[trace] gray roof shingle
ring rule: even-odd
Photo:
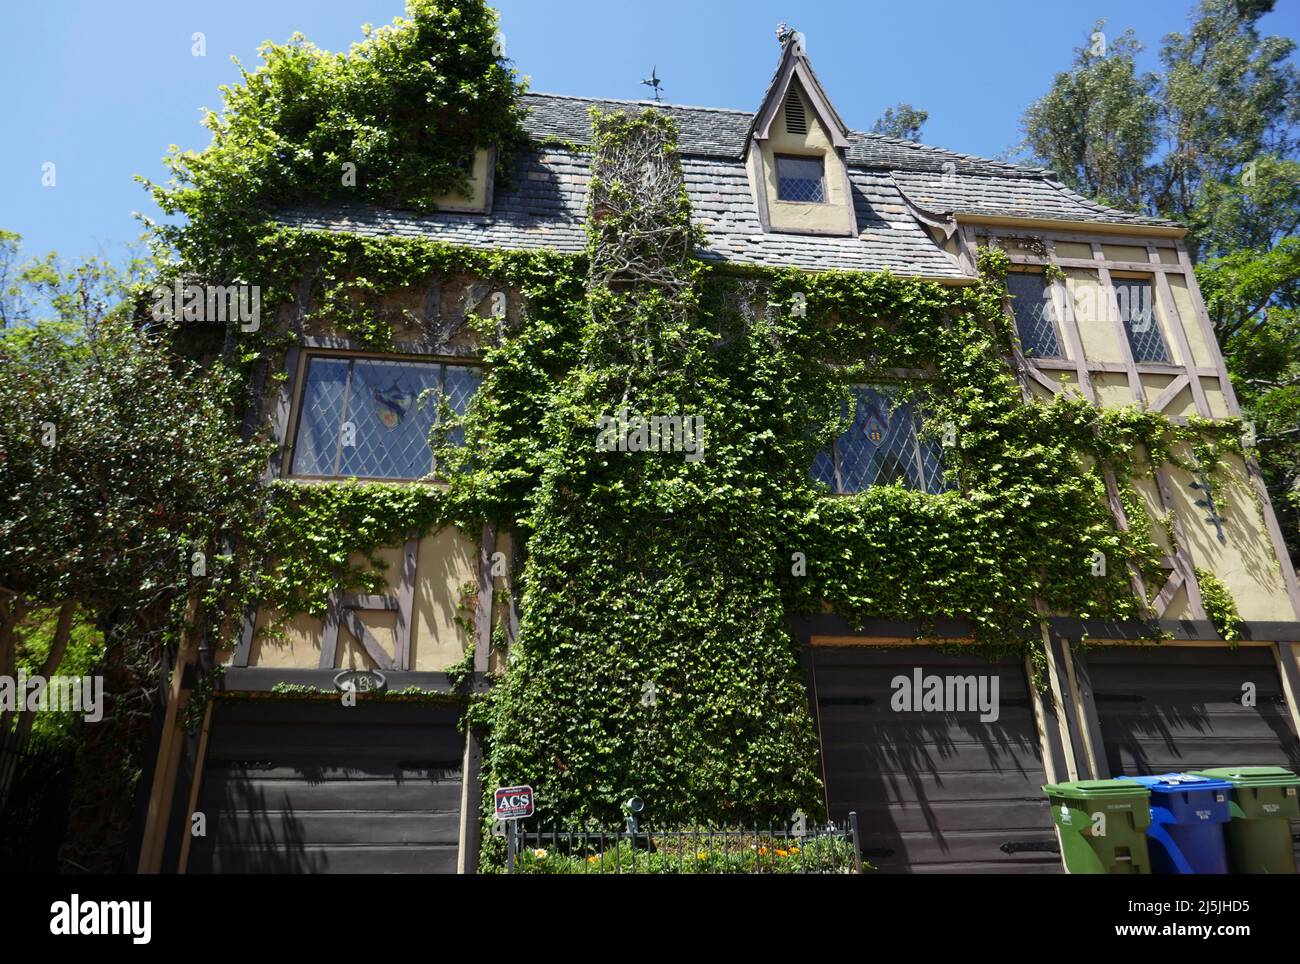
[[[1172,222],[1125,212],[1094,202],[1072,191],[1059,182],[1050,178],[1025,175],[1015,177],[965,173],[955,174],[938,172],[897,169],[891,172],[894,181],[907,197],[921,208],[932,212],[1098,222],[1172,226]]]
[[[764,266],[875,271],[955,281],[968,277],[912,214],[908,203],[931,212],[1150,225],[1172,223],[1121,212],[1085,199],[1052,179],[1046,170],[961,154],[880,135],[851,132],[848,158],[859,236],[829,237],[763,232],[742,157],[753,115],[743,111],[527,93],[523,99],[529,110],[524,126],[536,146],[513,159],[513,188],[497,191],[490,215],[442,212],[423,215],[359,205],[334,204],[299,207],[279,213],[277,221],[291,227],[372,235],[423,236],[482,249],[581,251],[587,242],[584,227],[589,158],[582,147],[590,144],[590,107],[608,111],[656,108],[668,112],[677,123],[683,173],[696,218],[708,241],[700,256],[715,261]]]

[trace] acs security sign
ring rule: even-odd
[[[534,811],[534,796],[533,789],[528,786],[498,788],[495,792],[495,817],[500,820],[512,820],[525,819],[531,817]]]

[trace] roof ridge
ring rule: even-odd
[[[882,134],[848,128],[848,138],[877,144],[881,147],[914,152],[917,159],[935,160],[950,159],[985,167],[985,176],[1015,176],[1039,178],[1050,178],[1055,172],[1042,167],[992,158],[917,141],[913,141]],[[576,104],[610,104],[657,108],[667,112],[684,111],[749,118],[751,127],[758,116],[756,112],[736,109],[658,102],[651,100],[560,94],[529,90],[522,96],[543,101],[565,101]],[[899,164],[885,160],[850,160],[849,165],[856,168],[894,170]],[[712,155],[714,151],[708,148],[698,151],[682,144],[682,154]],[[719,152],[719,156],[735,157],[743,153],[743,145]]]
[[[754,112],[737,109],[682,104],[666,101],[658,101],[646,99],[633,99],[561,94],[544,92],[526,91],[523,96],[533,96],[589,102],[602,102],[636,104],[666,108],[671,108],[751,116]]]

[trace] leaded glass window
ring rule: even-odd
[[[429,434],[440,415],[436,395],[420,401],[421,394],[430,390],[440,393],[454,413],[463,415],[481,380],[480,368],[436,362],[322,356],[309,358],[292,458],[291,474],[305,476],[413,479],[429,476],[435,469]],[[451,441],[460,445],[464,433],[458,426],[450,435]]]
[[[826,199],[824,187],[824,163],[821,157],[777,155],[775,159],[777,168],[778,190],[778,200],[786,201],[824,203]]]
[[[872,486],[895,484],[936,494],[950,488],[945,479],[941,443],[936,439],[921,436],[921,414],[915,401],[900,399],[896,390],[888,385],[855,386],[851,389],[853,421],[848,430],[837,439],[830,449],[817,453],[811,475],[839,495],[857,492]]]
[[[1050,282],[1041,274],[1013,272],[1007,275],[1006,281],[1011,300],[1011,304],[1022,348],[1026,356],[1042,358],[1054,358],[1061,357]]]
[[[1155,309],[1152,282],[1148,279],[1115,279],[1114,284],[1117,305],[1134,360],[1138,362],[1170,362],[1170,356],[1161,332]]]

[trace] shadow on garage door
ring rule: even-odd
[[[457,708],[427,705],[362,703],[350,708],[335,702],[219,701],[214,710],[198,808],[207,818],[207,837],[194,839],[188,870],[192,873],[405,873],[454,873],[457,867],[464,739],[456,732]]]
[[[1105,764],[1110,775],[1147,774],[1235,765],[1283,766],[1300,773],[1300,748],[1271,646],[1106,646],[1087,647],[1081,654],[1090,681],[1105,752]],[[1247,683],[1254,684],[1255,706],[1243,706],[1243,687]],[[1293,839],[1300,834],[1300,822],[1293,822]]]
[[[976,655],[950,655],[926,646],[812,647],[813,680],[830,816],[839,821],[856,809],[864,854],[879,871],[910,873],[959,872],[1060,872],[1061,867],[1048,804],[1040,789],[1046,779],[1030,692],[1022,664],[1014,658],[991,662]],[[898,712],[891,708],[894,677],[910,677],[918,666],[928,675],[998,677],[999,713],[996,722],[981,722],[979,712]]]

